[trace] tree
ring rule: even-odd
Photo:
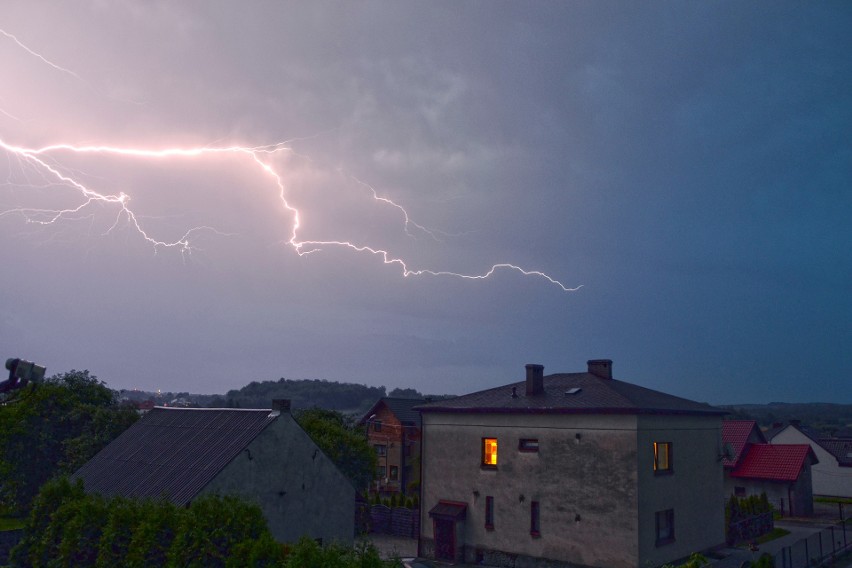
[[[34,497],[42,485],[54,475],[74,472],[138,418],[136,411],[119,405],[115,393],[87,371],[71,371],[48,378],[41,385],[31,384],[10,401],[0,407],[0,509],[13,514],[23,514],[28,510]]]
[[[375,451],[371,448],[363,432],[354,425],[353,421],[339,412],[317,408],[313,408],[295,412],[294,416],[299,424],[322,450],[349,479],[357,489],[365,488],[372,482],[377,462]]]

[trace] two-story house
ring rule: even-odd
[[[611,360],[591,360],[587,372],[544,375],[542,365],[526,365],[526,380],[420,406],[423,427],[420,555],[448,561],[502,565],[632,568],[659,565],[724,543],[723,474],[721,459],[721,428],[723,410],[613,379]]]
[[[384,397],[376,402],[358,423],[366,428],[368,441],[377,452],[377,470],[374,484],[370,489],[384,495],[395,493],[416,494],[420,478],[420,456],[421,424],[420,413],[413,408],[424,403],[423,399]]]

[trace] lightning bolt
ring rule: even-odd
[[[81,200],[75,207],[60,209],[30,208],[21,207],[0,211],[0,218],[15,214],[22,216],[27,222],[43,225],[51,225],[66,219],[74,219],[84,214],[94,205],[106,205],[116,208],[116,217],[105,234],[109,233],[121,224],[123,218],[155,251],[162,248],[179,250],[183,256],[192,252],[191,238],[196,234],[207,231],[222,235],[228,234],[206,225],[193,227],[185,231],[179,238],[169,241],[154,236],[144,227],[138,215],[130,206],[130,196],[124,192],[103,193],[89,186],[60,165],[55,156],[64,154],[116,156],[146,160],[177,159],[190,159],[219,154],[243,156],[252,163],[272,181],[283,209],[293,219],[286,243],[301,257],[332,247],[378,256],[384,264],[399,267],[403,277],[418,276],[453,277],[468,280],[485,280],[500,270],[514,270],[525,276],[539,277],[567,292],[575,291],[583,286],[569,287],[542,271],[525,269],[511,263],[497,263],[482,274],[467,274],[441,270],[411,268],[406,261],[386,250],[348,241],[334,240],[302,240],[299,236],[302,223],[300,211],[287,200],[287,191],[281,175],[273,166],[269,158],[275,154],[292,151],[289,145],[292,140],[258,146],[209,146],[185,148],[134,148],[100,145],[53,144],[37,148],[30,148],[14,145],[0,139],[0,146],[10,158],[18,161],[22,171],[33,171],[44,180],[44,187],[62,186],[78,193]],[[440,241],[439,235],[445,237],[454,235],[428,228],[413,221],[405,208],[387,197],[381,196],[372,186],[353,177],[354,181],[367,189],[372,200],[378,204],[396,209],[402,217],[404,233],[411,238],[416,236],[412,228],[436,241]],[[86,83],[78,74],[49,60],[20,41],[15,35],[0,29],[0,35],[10,39],[29,54],[54,69]],[[16,120],[20,119],[0,108],[0,113]],[[10,173],[6,186],[17,186]]]

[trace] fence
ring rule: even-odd
[[[842,553],[852,550],[852,527],[848,527],[844,522],[835,526],[831,526],[796,542],[792,545],[784,548],[775,555],[775,568],[804,568],[819,567],[832,560]]]
[[[416,538],[419,533],[420,518],[419,509],[410,509],[402,507],[396,507],[392,508],[382,505],[373,505],[370,509],[370,532],[380,533],[411,538]]]

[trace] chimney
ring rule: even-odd
[[[543,375],[543,366],[538,364],[528,364],[525,366],[526,370],[526,396],[544,394]]]
[[[272,399],[272,410],[277,411],[283,413],[289,413],[291,408],[291,399]]]
[[[596,359],[587,361],[588,369],[588,373],[589,373],[603,379],[612,379],[612,360],[606,359]]]

